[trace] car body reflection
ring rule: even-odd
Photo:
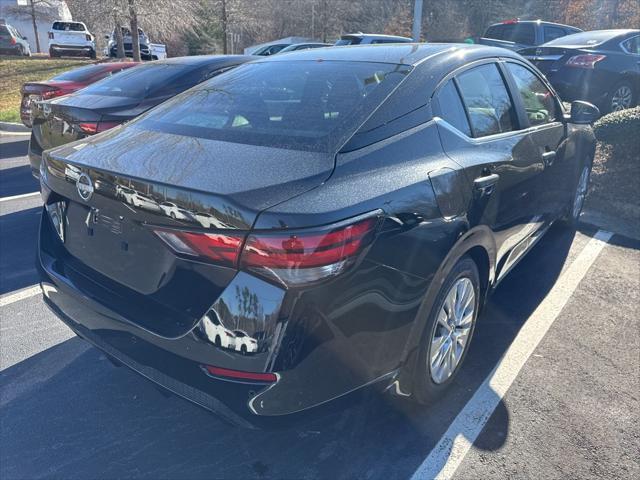
[[[204,315],[200,323],[200,331],[208,341],[219,347],[230,350],[242,353],[244,355],[256,353],[258,350],[258,340],[248,335],[245,331],[238,329],[232,330],[223,324],[218,314],[215,310],[211,309]]]

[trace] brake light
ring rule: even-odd
[[[11,36],[10,43],[11,45],[15,45],[16,43],[16,39],[12,37]]]
[[[271,278],[287,285],[297,285],[312,282],[337,275],[344,271],[372,241],[378,224],[378,217],[371,217],[355,222],[312,231],[303,230],[287,232],[263,233],[253,233],[247,238],[240,261],[240,269],[251,271]]]
[[[517,24],[519,22],[519,18],[514,18],[512,19],[504,20],[504,21],[500,23],[504,24]]]
[[[58,96],[62,95],[63,91],[61,89],[57,88],[50,88],[50,89],[42,91],[41,95],[41,99],[44,100],[52,98]]]
[[[606,55],[590,54],[582,54],[571,57],[567,60],[566,66],[579,68],[594,69],[596,63],[606,58]]]
[[[200,258],[222,265],[252,272],[288,286],[299,285],[316,281],[340,274],[354,262],[362,251],[371,244],[379,223],[379,216],[370,216],[325,227],[309,229],[257,232],[251,233],[246,239],[240,234],[204,233],[165,229],[154,229],[155,234],[177,253]]]
[[[90,135],[97,134],[120,125],[120,122],[84,122],[78,124],[79,129],[84,133]]]
[[[238,261],[244,237],[209,233],[199,233],[175,230],[155,230],[155,234],[176,252],[185,255],[204,258],[218,264],[233,267],[237,266]]]
[[[273,373],[247,372],[228,369],[206,365],[202,365],[203,370],[208,374],[212,376],[225,378],[242,381],[241,380],[273,383],[278,380],[277,374]]]

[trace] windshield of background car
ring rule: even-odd
[[[201,79],[201,75],[191,75],[194,66],[181,64],[166,64],[150,63],[125,70],[117,75],[109,77],[82,90],[82,94],[123,97],[144,99],[164,95],[176,94],[194,85]]]
[[[510,23],[490,26],[485,34],[485,38],[491,38],[499,40],[509,41],[520,44],[531,45],[535,43],[535,34],[534,25],[527,23]]]
[[[582,32],[562,37],[551,41],[545,44],[544,46],[553,46],[557,45],[564,46],[569,46],[573,45],[578,46],[592,46],[599,45],[619,35],[619,32],[603,31],[593,31],[591,32]]]
[[[355,37],[343,37],[334,44],[336,46],[356,45],[361,43],[362,39],[363,38]]]
[[[410,70],[410,66],[382,63],[327,61],[275,61],[245,64],[229,72],[214,78],[189,91],[159,106],[136,123],[144,128],[188,136],[207,138],[232,142],[311,151],[331,151],[347,139],[355,130],[405,77]]]

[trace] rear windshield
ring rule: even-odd
[[[593,46],[601,44],[621,34],[619,31],[593,31],[591,32],[581,32],[556,39],[545,44],[545,46],[552,46],[556,45],[567,46],[571,45],[582,46]]]
[[[83,94],[135,98],[142,99],[174,94],[186,90],[202,79],[202,75],[192,75],[193,66],[180,64],[166,64],[150,63],[125,70],[119,74],[105,79],[82,90]]]
[[[76,31],[81,32],[85,31],[85,27],[80,23],[68,22],[54,22],[52,28],[53,30],[72,31]]]
[[[353,132],[402,80],[411,68],[403,65],[358,62],[320,61],[283,61],[247,63],[163,104],[142,118],[139,125],[145,128],[183,135],[223,140],[233,142],[312,151],[331,151],[348,138]]]
[[[83,82],[88,80],[99,73],[103,71],[103,67],[98,65],[90,65],[70,70],[52,78],[52,80],[67,81]]]

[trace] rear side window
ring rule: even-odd
[[[339,147],[399,83],[411,68],[402,65],[361,62],[300,61],[294,62],[266,61],[246,64],[206,82],[184,94],[166,102],[144,117],[140,123],[144,127],[177,134],[222,140],[231,142],[314,151],[330,151]]]
[[[640,36],[636,36],[626,40],[622,44],[623,49],[628,53],[634,54],[636,55],[640,55]]]
[[[448,123],[466,135],[471,137],[471,132],[465,110],[459,95],[457,89],[452,80],[449,80],[440,90],[437,96],[437,100],[442,118]]]
[[[514,42],[522,44],[531,45],[535,44],[535,33],[534,26],[531,24],[513,23],[515,24],[507,24],[497,25],[490,27],[484,37]]]
[[[524,66],[512,63],[507,63],[507,67],[512,74],[521,97],[531,126],[540,125],[553,122],[557,119],[557,108],[553,94],[549,90],[536,75]]]
[[[457,76],[461,95],[468,112],[474,137],[480,137],[516,130],[515,111],[504,82],[496,64],[487,64],[466,71]]]
[[[565,36],[567,33],[563,28],[552,26],[543,26],[544,38],[544,42],[548,42],[561,37]]]

